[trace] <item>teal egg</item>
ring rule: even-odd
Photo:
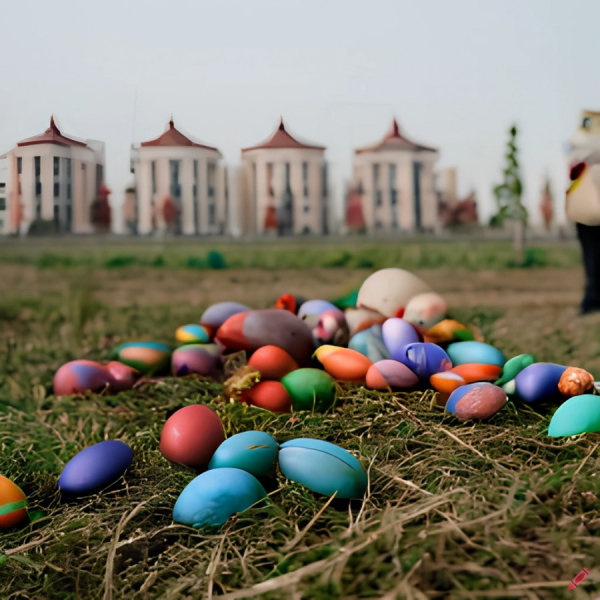
[[[235,435],[225,440],[216,450],[207,468],[212,469],[229,467],[243,470],[257,477],[267,476],[273,472],[279,450],[279,446],[275,439],[265,432],[257,431],[247,431]]]
[[[548,437],[555,437],[570,436],[585,433],[600,432],[600,396],[588,394],[571,397],[559,407],[554,414],[549,425],[548,432]]]
[[[173,521],[197,528],[207,525],[214,526],[221,526],[234,514],[243,512],[256,503],[267,496],[265,489],[255,477],[246,471],[235,468],[219,468],[204,472],[191,481],[184,489],[177,500],[173,510]]]
[[[279,465],[281,472],[286,478],[305,486],[317,493],[330,496],[337,492],[336,498],[362,498],[366,490],[368,482],[367,473],[359,460],[346,450],[331,443],[322,440],[306,438],[300,438],[282,443],[279,454]]]
[[[453,366],[473,363],[502,366],[506,363],[506,359],[502,352],[490,345],[479,341],[464,341],[452,343],[446,348],[446,352],[452,362]]]

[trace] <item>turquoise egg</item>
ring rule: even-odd
[[[195,324],[190,324],[179,327],[176,331],[175,336],[177,341],[183,344],[200,343],[205,344],[211,342],[211,337],[209,329],[203,325]]]
[[[346,450],[331,443],[322,440],[306,438],[300,438],[282,443],[279,454],[279,465],[281,472],[286,478],[305,486],[317,493],[330,496],[337,492],[336,498],[362,498],[366,490],[368,482],[367,474],[359,460]]]
[[[445,349],[452,362],[453,366],[472,363],[495,365],[503,367],[507,360],[501,351],[490,345],[479,341],[464,341],[452,343]]]
[[[191,481],[184,489],[177,500],[173,510],[173,521],[197,528],[207,525],[214,526],[221,526],[234,514],[243,512],[259,501],[267,496],[265,489],[255,477],[246,471],[235,468],[219,468],[204,472]]]
[[[390,354],[383,341],[382,334],[382,325],[374,325],[371,327],[357,333],[350,339],[348,346],[349,348],[359,352],[368,358],[374,363],[390,358]]]
[[[247,431],[233,436],[224,441],[216,450],[207,468],[212,469],[229,467],[243,470],[257,477],[267,476],[273,472],[279,449],[279,445],[269,434],[259,431]]]
[[[585,433],[600,432],[600,396],[589,394],[582,394],[584,395],[574,396],[566,401],[557,409],[552,418],[548,430],[548,436],[555,437],[570,436]]]

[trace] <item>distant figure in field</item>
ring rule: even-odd
[[[566,194],[566,213],[569,220],[575,223],[582,250],[586,281],[584,298],[581,305],[581,315],[600,311],[600,112],[583,111],[579,127],[570,139],[569,163],[571,184]]]

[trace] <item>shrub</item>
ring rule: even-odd
[[[59,233],[56,224],[54,220],[35,219],[30,225],[28,230],[27,235],[32,236],[42,236],[55,235]]]
[[[225,258],[222,253],[212,250],[207,253],[207,264],[210,269],[226,269],[227,267]]]

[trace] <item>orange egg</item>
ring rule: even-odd
[[[295,360],[283,349],[273,345],[268,345],[262,347],[255,351],[249,360],[248,365],[261,373],[261,381],[270,380],[279,381],[287,374],[299,368]]]
[[[249,390],[245,390],[242,394],[242,400],[253,406],[265,409],[275,413],[291,413],[292,400],[285,387],[279,381],[264,381],[257,384]]]
[[[25,495],[19,487],[15,485],[12,481],[0,474],[0,528],[9,528],[23,521],[27,516],[26,508],[27,503]]]
[[[440,372],[435,374],[430,377],[430,382],[433,388],[442,394],[450,394],[456,389],[466,384],[466,381],[458,374],[452,370],[450,371]]]
[[[323,366],[326,372],[338,380],[354,382],[364,382],[369,368],[373,365],[372,361],[362,354],[352,349],[326,345],[319,348],[315,353],[316,357]]]
[[[455,373],[464,379],[467,384],[476,382],[495,381],[499,378],[502,370],[501,366],[475,363],[466,363],[455,367],[450,372]]]

